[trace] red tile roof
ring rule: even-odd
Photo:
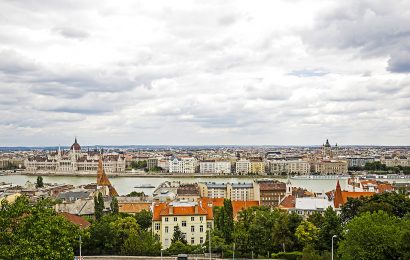
[[[161,220],[161,216],[183,216],[202,215],[206,215],[207,219],[209,220],[213,219],[213,207],[208,205],[207,201],[202,199],[198,201],[198,205],[192,206],[194,205],[180,206],[181,205],[174,206],[169,203],[158,203],[154,205],[153,214],[153,220],[156,221]]]
[[[119,212],[130,213],[137,213],[143,210],[151,211],[150,210],[151,203],[146,203],[142,202],[144,203],[119,203]]]
[[[296,202],[296,197],[293,195],[289,195],[285,197],[281,202],[278,207],[284,209],[286,209],[295,208]]]
[[[80,216],[74,215],[67,212],[61,212],[59,214],[72,223],[79,226],[80,228],[84,229],[90,226],[91,224],[91,223],[87,221],[87,220]]]

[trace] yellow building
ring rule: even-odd
[[[166,249],[171,245],[171,242],[175,228],[178,226],[182,233],[188,244],[195,245],[206,243],[205,242],[208,230],[213,227],[213,211],[212,204],[208,204],[207,199],[202,199],[197,202],[182,202],[160,203],[155,204],[153,210],[152,230],[154,235],[158,235],[160,239],[163,248]]]
[[[262,159],[250,159],[250,173],[255,174],[261,175],[265,174],[265,165]]]

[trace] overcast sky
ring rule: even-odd
[[[410,145],[410,1],[358,1],[322,0],[250,1],[205,0],[201,1],[106,1],[2,0],[0,4],[0,146],[51,145],[70,145],[76,135],[80,144],[119,144],[263,144],[292,145],[321,144],[328,138],[332,145],[361,144]]]

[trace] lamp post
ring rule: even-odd
[[[160,251],[161,253],[161,260],[163,260],[163,251],[162,247]]]
[[[81,240],[81,234],[79,237],[79,255],[81,260],[82,255],[81,248],[82,241]]]
[[[209,233],[209,259],[211,260],[212,258],[211,243],[211,228],[208,229]]]
[[[233,243],[233,260],[235,259],[235,243]]]
[[[331,258],[333,260],[334,258],[334,241],[333,243],[334,239],[335,237],[336,239],[337,235],[333,235],[332,238],[332,249],[331,247],[332,250],[331,255],[332,253]]]

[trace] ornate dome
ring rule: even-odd
[[[72,145],[70,149],[71,150],[80,151],[81,150],[81,146],[77,143],[77,138],[75,138],[75,141]]]

